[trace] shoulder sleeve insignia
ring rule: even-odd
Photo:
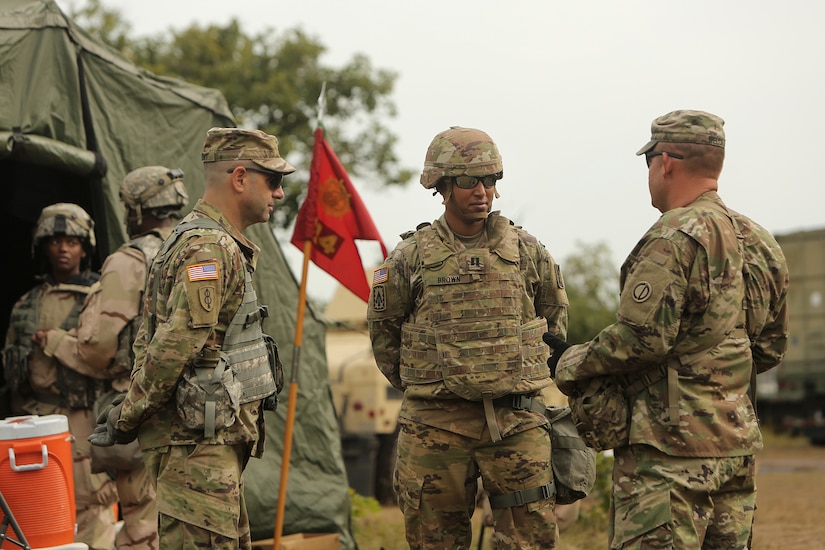
[[[380,284],[386,282],[388,279],[388,266],[382,266],[375,270],[374,269],[373,278],[373,284]]]
[[[189,282],[208,280],[218,280],[218,270],[216,262],[209,262],[207,263],[202,263],[189,266],[186,268]]]

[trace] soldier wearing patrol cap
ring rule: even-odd
[[[171,233],[188,201],[188,194],[183,182],[183,171],[162,166],[145,166],[129,172],[120,185],[120,197],[126,208],[126,226],[130,239],[108,257],[102,266],[100,284],[87,300],[81,312],[77,329],[67,330],[55,327],[44,335],[57,358],[63,362],[83,362],[106,374],[112,381],[112,390],[96,402],[96,410],[108,405],[117,394],[127,389],[134,356],[132,347],[141,319],[140,314],[148,270],[163,242]],[[124,523],[117,533],[116,545],[119,549],[156,550],[158,546],[156,494],[147,470],[142,460],[139,445],[136,441],[128,445],[92,449],[92,467],[94,471],[115,472],[119,504]]]
[[[663,215],[643,236],[622,267],[619,319],[588,343],[571,346],[550,333],[544,336],[553,353],[548,363],[561,390],[571,396],[571,403],[589,386],[606,377],[617,377],[624,388],[628,412],[627,435],[614,449],[613,494],[609,534],[611,548],[641,547],[749,549],[756,500],[754,455],[763,445],[751,392],[755,374],[777,365],[787,347],[787,265],[775,240],[755,222],[728,208],[716,192],[726,150],[722,118],[704,111],[678,110],[654,119],[651,138],[636,154],[646,156],[651,201]]]
[[[72,203],[56,203],[42,209],[33,236],[33,256],[42,261],[45,268],[39,284],[20,298],[13,307],[3,353],[3,365],[5,377],[12,387],[12,413],[16,415],[37,415],[62,414],[67,417],[70,431],[74,438],[72,446],[77,529],[76,541],[84,543],[93,549],[111,549],[115,538],[115,519],[112,506],[117,500],[115,485],[106,473],[93,473],[91,467],[90,446],[86,439],[95,427],[94,402],[106,390],[105,372],[75,357],[69,360],[54,355],[56,341],[48,341],[44,335],[51,329],[69,330],[77,326],[79,312],[86,298],[98,288],[98,274],[90,269],[91,257],[95,249],[94,222],[84,208]]]
[[[272,408],[280,385],[276,369],[277,347],[260,329],[267,310],[257,304],[252,279],[260,248],[242,234],[249,225],[268,221],[277,201],[283,199],[282,177],[295,171],[280,155],[277,138],[261,131],[232,128],[213,128],[208,131],[202,154],[206,181],[204,195],[164,242],[149,270],[141,324],[134,344],[135,360],[128,392],[100,415],[100,424],[90,439],[96,446],[127,442],[137,437],[157,492],[160,540],[170,547],[251,548],[251,538],[243,491],[242,474],[249,457],[263,454],[264,406]]]
[[[410,548],[468,548],[472,538],[470,517],[475,506],[476,480],[481,477],[493,511],[496,548],[552,548],[556,546],[555,491],[542,390],[553,384],[546,363],[548,351],[540,339],[546,330],[565,338],[568,302],[559,266],[541,242],[491,208],[504,169],[498,148],[487,133],[473,128],[453,127],[436,135],[427,150],[420,184],[440,194],[446,211],[438,220],[402,235],[403,240],[375,272],[367,316],[376,363],[393,386],[403,392],[395,483]]]

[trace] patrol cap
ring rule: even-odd
[[[277,138],[262,131],[248,129],[214,127],[208,130],[202,154],[203,163],[233,160],[250,160],[259,167],[269,171],[286,175],[294,172],[295,168],[288,163],[280,156]]]
[[[725,145],[724,120],[717,116],[703,111],[691,110],[676,110],[655,119],[651,125],[651,139],[635,155],[641,155],[647,153],[660,142],[685,143],[692,143],[715,146],[724,149]]]

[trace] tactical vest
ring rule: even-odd
[[[244,293],[241,305],[229,324],[221,349],[215,354],[206,351],[191,361],[190,366],[195,375],[189,382],[200,386],[203,391],[189,392],[188,395],[196,395],[199,402],[178,403],[179,412],[182,408],[196,411],[199,419],[202,413],[206,438],[214,436],[214,430],[230,425],[235,421],[228,412],[216,420],[216,415],[221,416],[221,407],[225,411],[239,405],[265,399],[277,392],[276,375],[277,352],[273,353],[267,341],[273,342],[271,338],[263,334],[261,326],[262,320],[268,316],[267,307],[258,305],[250,271],[245,270]],[[196,218],[178,224],[170,237],[166,240],[153,265],[152,303],[157,303],[160,275],[166,255],[183,233],[193,229],[226,230],[211,218]],[[227,394],[231,400],[237,399],[239,403],[217,403],[222,397],[221,386],[226,386]],[[149,338],[154,332],[154,315],[150,315],[148,330]],[[182,392],[178,392],[180,402]]]
[[[443,381],[448,389],[463,399],[486,402],[513,392],[520,381],[549,378],[549,370],[546,364],[547,348],[541,339],[548,326],[544,318],[537,318],[533,303],[525,307],[522,297],[527,292],[521,272],[518,235],[508,224],[500,241],[489,248],[473,248],[458,252],[450,250],[442,241],[433,227],[426,227],[416,232],[421,261],[422,295],[415,319],[402,325],[400,360],[400,377],[405,384],[424,384]]]
[[[17,341],[9,344],[3,351],[3,355],[7,380],[13,391],[18,391],[24,395],[31,395],[28,378],[28,360],[33,350],[31,337],[40,327],[39,313],[43,292],[43,285],[31,290],[12,312],[10,324],[16,329]],[[51,403],[70,408],[92,408],[96,399],[105,391],[106,382],[91,378],[63,365],[57,359],[53,360],[57,370],[57,385],[61,395],[32,395],[35,399],[48,398]],[[75,301],[69,313],[58,328],[68,330],[77,326],[81,310],[86,297],[92,290],[99,277],[96,273],[87,272],[78,277],[76,283],[60,283],[54,286],[56,291],[74,294]]]
[[[142,315],[137,315],[125,325],[118,336],[117,348],[113,362],[109,369],[110,375],[116,379],[130,374],[134,360],[134,354],[132,346],[142,321]],[[136,249],[142,253],[146,264],[148,274],[154,259],[163,244],[163,239],[155,230],[130,241],[126,246]],[[142,292],[141,299],[139,303],[142,303]]]

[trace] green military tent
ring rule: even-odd
[[[126,173],[145,164],[183,168],[192,204],[202,194],[203,180],[200,153],[207,129],[214,126],[236,126],[224,96],[219,91],[152,74],[139,68],[111,48],[87,34],[66,17],[53,0],[1,0],[0,11],[0,227],[5,243],[6,284],[0,305],[0,334],[5,335],[10,309],[17,297],[34,285],[35,266],[31,262],[31,234],[42,207],[57,202],[76,202],[96,219],[97,253],[93,263],[98,268],[107,254],[117,248],[125,239],[124,212],[118,197],[118,187]],[[324,344],[325,328],[310,307],[304,320],[298,396],[284,519],[284,532],[338,532],[342,548],[356,547],[350,531],[350,506],[338,424],[329,389]],[[279,343],[284,364],[290,371],[299,288],[268,225],[251,226],[248,236],[263,248],[255,280],[261,302],[269,306],[271,314],[265,328]],[[271,538],[274,530],[287,404],[285,390],[278,412],[268,413],[266,451],[263,460],[252,460],[244,476],[254,538]]]

